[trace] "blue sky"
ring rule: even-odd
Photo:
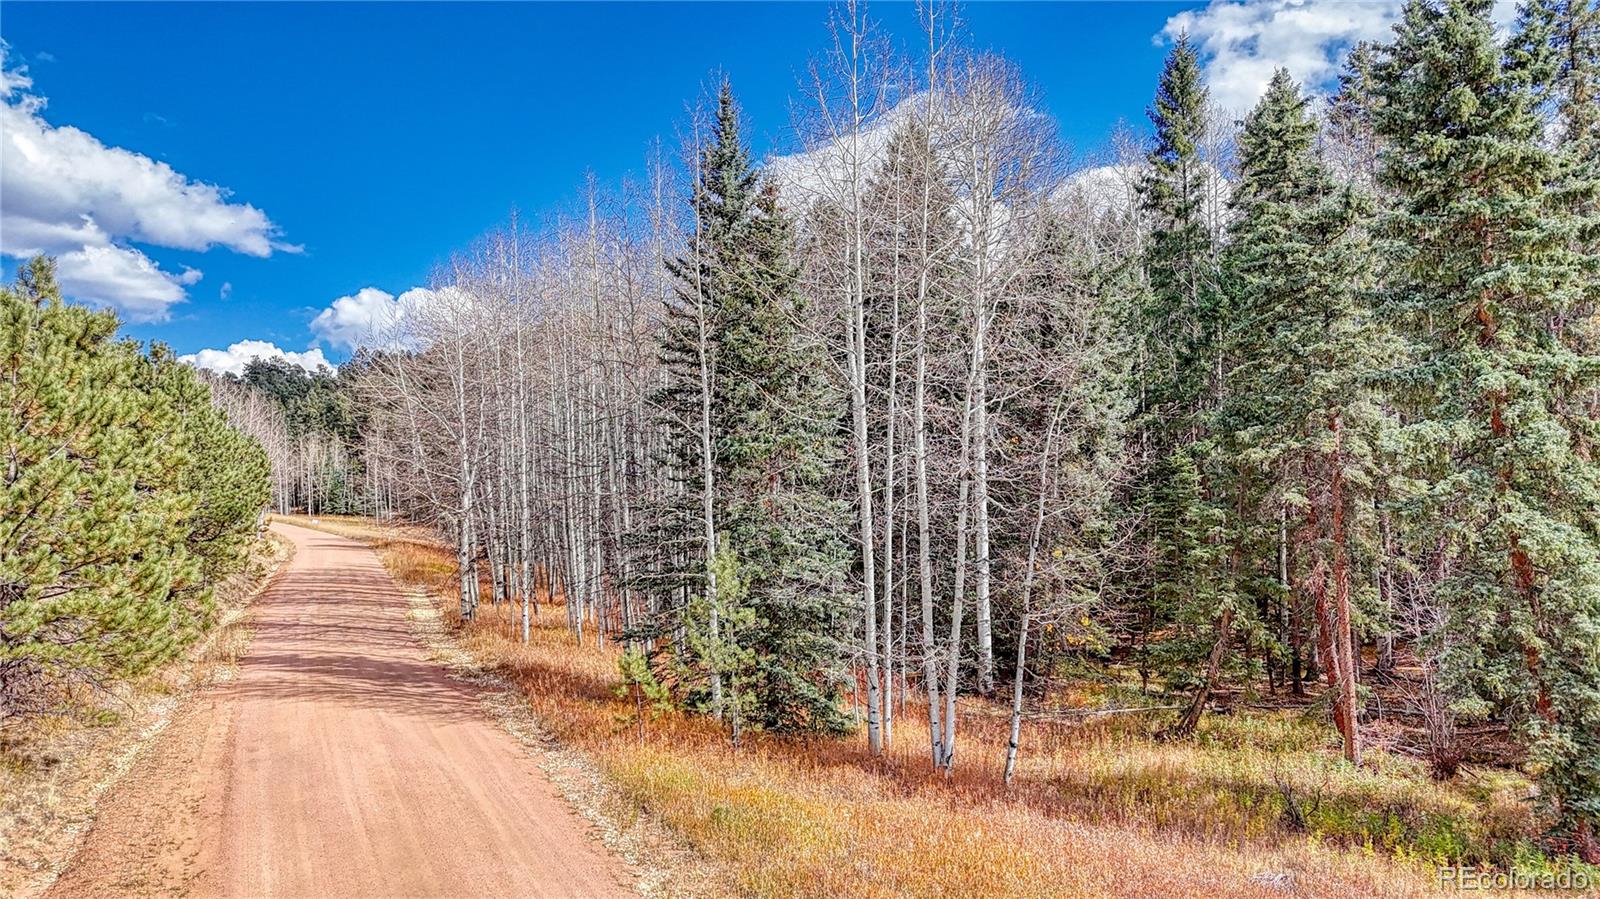
[[[423,283],[434,264],[516,210],[536,218],[572,201],[590,170],[604,183],[639,169],[653,137],[673,143],[686,108],[718,68],[728,73],[744,105],[758,155],[791,148],[790,112],[808,61],[826,47],[828,7],[819,3],[709,4],[41,4],[6,2],[0,24],[5,49],[6,132],[0,143],[0,237],[8,277],[23,250],[71,251],[81,290],[135,318],[127,332],[189,353],[255,338],[298,352],[319,344],[309,322],[333,301],[370,287],[394,295]],[[1007,54],[1034,83],[1069,144],[1083,153],[1100,148],[1119,119],[1144,126],[1144,110],[1174,29],[1187,26],[1201,39],[1217,95],[1245,103],[1280,61],[1298,65],[1313,84],[1326,81],[1341,45],[1385,29],[1396,0],[1219,0],[1211,3],[972,3],[962,11],[968,45]],[[913,5],[881,3],[868,10],[900,42],[919,37]],[[348,350],[323,338],[319,347],[335,362]]]

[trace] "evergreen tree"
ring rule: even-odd
[[[1541,113],[1548,119],[1545,134],[1560,158],[1553,180],[1547,187],[1549,201],[1571,216],[1576,263],[1585,268],[1580,287],[1584,291],[1563,329],[1568,340],[1581,352],[1600,352],[1600,5],[1590,0],[1532,0],[1522,7],[1517,29],[1507,53],[1510,70],[1526,80],[1541,102]],[[1592,417],[1600,418],[1600,393],[1591,392],[1585,403]]]
[[[176,427],[167,438],[188,452],[189,464],[170,470],[168,489],[193,495],[196,505],[185,524],[187,549],[199,560],[208,584],[238,569],[256,529],[258,519],[270,501],[270,466],[265,452],[257,442],[229,426],[222,412],[212,403],[210,390],[193,368],[180,362],[165,345],[153,346],[140,380],[150,399],[169,409]]]
[[[671,412],[676,435],[673,463],[690,502],[673,517],[682,533],[704,524],[702,429],[709,426],[711,503],[716,538],[707,564],[705,542],[682,555],[686,570],[677,580],[704,597],[679,606],[671,624],[704,649],[695,665],[710,663],[706,695],[691,694],[691,700],[716,705],[710,684],[728,682],[732,722],[777,730],[839,731],[847,725],[840,709],[849,610],[842,593],[848,556],[839,536],[842,508],[825,490],[839,451],[835,430],[837,401],[823,377],[825,356],[801,334],[797,268],[789,256],[795,237],[771,187],[763,190],[742,141],[736,104],[726,83],[719,95],[714,140],[703,153],[693,209],[699,225],[697,252],[672,263],[680,300],[671,312],[661,358],[671,377],[659,400]]]
[[[842,731],[848,726],[838,701],[848,674],[843,660],[851,610],[844,577],[849,555],[841,537],[846,509],[829,492],[830,473],[842,458],[836,427],[840,400],[825,377],[825,354],[799,331],[800,307],[791,225],[777,206],[777,192],[769,186],[756,197],[739,257],[730,261],[719,302],[721,327],[716,335],[719,365],[714,411],[718,438],[718,484],[724,498],[723,535],[739,562],[739,576],[753,614],[748,647],[755,652],[745,691],[753,697],[752,721],[767,729]]]
[[[1558,142],[1563,145],[1588,144],[1592,149],[1600,131],[1600,5],[1591,0],[1530,0],[1520,6],[1517,28],[1507,52],[1508,70],[1528,79],[1544,115],[1548,116]]]
[[[1141,360],[1140,439],[1147,469],[1139,485],[1151,549],[1149,631],[1163,629],[1170,635],[1146,652],[1146,663],[1165,673],[1172,687],[1193,688],[1190,707],[1171,732],[1177,737],[1191,732],[1223,671],[1236,623],[1236,598],[1227,564],[1230,555],[1218,549],[1229,537],[1215,526],[1218,510],[1198,508],[1218,501],[1196,467],[1192,445],[1205,437],[1205,418],[1219,390],[1218,330],[1222,315],[1215,243],[1205,214],[1209,187],[1218,172],[1203,150],[1208,128],[1208,100],[1195,51],[1184,34],[1168,56],[1149,115],[1156,128],[1156,144],[1148,156],[1149,169],[1140,185],[1141,205],[1151,229],[1143,260],[1148,285],[1138,325],[1146,340]],[[1220,566],[1198,571],[1196,564]]]
[[[1298,86],[1280,69],[1245,123],[1240,139],[1240,172],[1230,203],[1236,214],[1223,258],[1232,314],[1224,343],[1229,370],[1227,394],[1215,420],[1219,453],[1209,463],[1232,485],[1240,518],[1235,528],[1255,559],[1273,560],[1292,520],[1300,557],[1250,571],[1257,612],[1271,608],[1269,597],[1292,603],[1291,591],[1303,593],[1317,611],[1323,666],[1336,695],[1334,713],[1350,761],[1360,761],[1355,655],[1352,645],[1353,568],[1361,537],[1372,532],[1371,522],[1355,520],[1372,503],[1360,501],[1376,479],[1376,444],[1383,418],[1372,388],[1372,373],[1383,359],[1383,339],[1366,306],[1359,271],[1366,250],[1357,227],[1362,203],[1350,188],[1339,189],[1315,150],[1316,126]],[[1295,584],[1277,582],[1286,573]]]
[[[1168,56],[1149,115],[1156,129],[1156,145],[1148,155],[1149,169],[1140,185],[1141,203],[1151,230],[1143,261],[1150,288],[1143,312],[1148,339],[1146,416],[1168,420],[1163,436],[1174,444],[1197,435],[1194,417],[1204,402],[1212,371],[1212,355],[1218,311],[1216,249],[1206,214],[1207,191],[1218,174],[1212,160],[1206,159],[1202,148],[1209,125],[1208,92],[1203,85],[1197,54],[1184,34]]]
[[[1377,121],[1386,146],[1381,179],[1396,201],[1378,226],[1386,263],[1385,315],[1412,344],[1416,364],[1396,373],[1397,390],[1411,417],[1397,435],[1419,485],[1411,504],[1445,541],[1444,577],[1437,588],[1452,629],[1470,640],[1444,673],[1462,712],[1506,714],[1524,741],[1560,828],[1586,860],[1600,861],[1594,830],[1600,809],[1600,470],[1591,456],[1596,423],[1573,400],[1594,387],[1600,360],[1562,340],[1559,326],[1582,300],[1586,261],[1572,249],[1577,222],[1568,205],[1550,203],[1545,188],[1558,177],[1562,158],[1544,145],[1535,83],[1524,66],[1505,63],[1490,17],[1491,0],[1411,0],[1377,73],[1382,104]]]
[[[241,547],[266,502],[265,467],[260,448],[224,426],[193,372],[159,349],[149,360],[130,341],[117,341],[115,316],[62,303],[50,261],[38,257],[22,268],[15,286],[0,292],[0,500],[0,719],[49,711],[72,701],[77,687],[102,687],[111,679],[138,674],[170,658],[208,623],[210,582],[234,569]]]

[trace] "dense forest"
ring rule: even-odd
[[[971,51],[950,10],[930,4],[908,53],[851,4],[834,17],[831,43],[802,88],[795,152],[761,163],[752,156],[734,85],[719,78],[686,125],[681,157],[657,150],[642,176],[607,190],[592,181],[575,212],[534,228],[515,218],[442,266],[429,290],[335,374],[259,359],[240,378],[206,377],[219,410],[264,449],[188,421],[195,377],[110,340],[110,318],[57,303],[40,264],[7,297],[7,584],[54,583],[11,567],[35,557],[23,505],[61,496],[18,468],[16,447],[77,425],[19,426],[18,368],[23,334],[115,368],[116,400],[59,393],[63,416],[158,416],[185,439],[99,449],[176,485],[86,513],[82,534],[159,545],[65,620],[94,634],[104,599],[140,589],[140,634],[199,614],[201,573],[237,546],[235,530],[206,528],[204,509],[271,502],[278,510],[394,516],[438,526],[456,548],[460,618],[507,604],[522,634],[552,605],[579,641],[624,645],[623,674],[637,694],[718,720],[735,746],[748,731],[863,737],[876,754],[896,727],[925,729],[929,765],[949,773],[959,764],[957,698],[986,697],[1009,716],[1008,780],[1030,710],[1057,702],[1051,686],[1074,676],[1116,685],[1131,707],[1160,709],[1164,738],[1188,739],[1205,716],[1280,698],[1323,709],[1350,763],[1359,765],[1380,689],[1401,699],[1436,777],[1449,778],[1472,754],[1468,731],[1504,728],[1536,780],[1554,851],[1600,864],[1600,157],[1600,11],[1588,0],[1529,0],[1509,32],[1496,29],[1490,0],[1410,0],[1389,42],[1354,46],[1332,96],[1320,97],[1282,69],[1240,121],[1211,103],[1195,46],[1179,38],[1153,82],[1149,139],[1121,133],[1101,158],[1070,158],[1023,74],[1004,58]],[[7,693],[106,643],[55,640],[38,602],[7,602],[0,647]],[[238,454],[268,472],[258,497],[244,481],[192,481],[162,454]],[[106,668],[145,665],[167,651],[143,642],[134,656],[94,660]]]
[[[271,503],[277,511],[303,510],[311,514],[381,514],[388,508],[378,482],[362,480],[369,474],[358,453],[361,418],[352,404],[351,386],[360,369],[358,360],[335,372],[324,367],[312,372],[279,358],[252,359],[238,376],[202,371],[216,403],[232,424],[264,445],[271,460]]]

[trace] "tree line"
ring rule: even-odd
[[[21,266],[15,284],[0,289],[0,544],[0,729],[93,704],[116,681],[143,673],[172,658],[212,623],[214,585],[241,569],[268,501],[268,458],[258,442],[229,426],[202,377],[159,343],[145,350],[133,341],[117,339],[115,315],[62,302],[51,261],[40,256]]]
[[[433,294],[378,335],[348,387],[362,412],[361,452],[387,507],[442,525],[458,550],[461,619],[472,621],[484,600],[510,605],[522,636],[553,597],[577,639],[626,645],[625,674],[641,692],[721,720],[735,742],[748,730],[842,734],[864,727],[871,753],[881,752],[902,717],[925,731],[932,766],[957,765],[959,696],[1009,698],[1013,770],[1027,699],[1070,665],[1173,699],[1169,739],[1190,735],[1205,712],[1267,694],[1324,696],[1348,760],[1360,763],[1373,684],[1409,683],[1435,771],[1447,777],[1464,758],[1459,722],[1502,721],[1521,741],[1563,847],[1600,858],[1600,530],[1600,318],[1600,12],[1585,0],[1529,0],[1509,34],[1497,34],[1488,0],[1411,0],[1390,41],[1354,47],[1332,98],[1316,99],[1282,70],[1241,122],[1211,104],[1193,44],[1180,37],[1156,82],[1149,140],[1122,133],[1102,166],[1074,170],[1022,73],[1006,59],[967,50],[944,7],[924,6],[917,52],[897,53],[854,4],[843,7],[806,86],[798,152],[757,165],[732,87],[724,80],[687,124],[681,160],[656,151],[644,176],[607,191],[592,182],[577,211],[538,229],[513,219],[439,271]]]
[[[248,362],[240,374],[200,372],[229,422],[254,438],[264,447],[270,462],[272,508],[279,513],[303,512],[310,515],[386,515],[390,510],[383,480],[362,451],[362,411],[354,403],[353,385],[362,368],[364,354],[360,354],[336,371],[323,365],[312,371],[281,358],[255,358]]]

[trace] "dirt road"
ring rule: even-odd
[[[191,700],[104,801],[93,829],[72,865],[47,895],[52,897],[162,895],[265,897],[558,896],[627,895],[630,881],[625,866],[599,846],[521,746],[481,711],[474,688],[456,681],[426,658],[405,621],[408,605],[370,549],[347,538],[280,524],[272,526],[295,544],[296,556],[255,603],[253,641],[233,680],[209,687]]]

